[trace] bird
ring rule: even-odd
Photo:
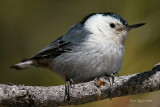
[[[57,73],[65,79],[65,81],[73,80],[73,82],[78,83],[87,82],[92,80],[98,77],[105,76],[109,76],[119,72],[122,66],[123,59],[125,46],[125,41],[127,37],[130,30],[144,25],[146,23],[141,23],[129,25],[125,19],[119,15],[115,13],[109,12],[105,12],[101,13],[92,13],[85,17],[79,22],[72,26],[65,35],[61,36],[41,50],[33,56],[27,59],[23,60],[19,63],[10,67],[12,68],[19,69],[23,69],[33,67],[40,67],[47,68],[52,71]]]

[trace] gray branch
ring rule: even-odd
[[[0,84],[0,105],[15,106],[58,106],[71,105],[75,105],[87,103],[104,99],[117,97],[131,95],[139,94],[148,92],[152,92],[158,90],[160,90],[160,63],[159,63],[150,71],[140,73],[136,74],[123,76],[115,77],[114,80],[113,84],[109,84],[111,83],[111,78],[102,77],[89,82],[71,85],[70,90],[70,100],[68,101],[64,101],[65,91],[65,87],[64,85],[56,86],[45,87],[41,86],[28,86],[20,85],[4,84]]]

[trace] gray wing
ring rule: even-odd
[[[71,48],[74,46],[71,42],[67,42],[61,39],[63,38],[61,37],[59,38],[55,41],[50,44],[46,47],[41,50],[35,55],[30,59],[34,59],[49,58],[54,58],[62,54],[63,53],[67,52],[73,49]]]
[[[71,27],[69,31],[68,30],[67,34],[59,38],[55,41],[50,44],[46,47],[41,50],[35,55],[30,59],[33,59],[49,58],[54,58],[66,52],[68,52],[72,50],[78,45],[84,41],[86,36],[88,32],[87,32],[83,29],[83,25],[79,23],[75,25],[76,26]]]

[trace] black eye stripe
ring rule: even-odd
[[[110,23],[110,27],[113,28],[116,26],[114,23]]]

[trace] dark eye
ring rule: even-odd
[[[110,23],[110,27],[113,28],[116,26],[114,23]]]

